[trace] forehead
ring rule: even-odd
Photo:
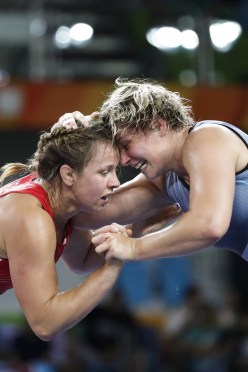
[[[108,163],[111,164],[115,164],[119,162],[119,154],[117,146],[113,145],[110,141],[109,143],[100,142],[96,144],[91,160],[89,162],[92,166],[92,163],[98,164],[99,166],[104,165]]]
[[[116,136],[116,141],[117,143],[127,140],[129,140],[134,137],[138,135],[140,133],[137,130],[133,129],[126,129],[124,130],[119,132]]]
[[[116,141],[118,146],[120,145],[124,145],[131,142],[137,142],[143,140],[144,140],[149,136],[149,132],[147,132],[147,133],[141,130],[138,131],[133,129],[129,129],[119,133],[116,137]]]

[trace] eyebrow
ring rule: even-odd
[[[119,144],[126,144],[130,142],[132,140],[125,138],[120,138],[118,141]]]

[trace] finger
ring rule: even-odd
[[[119,232],[119,229],[115,226],[111,225],[107,225],[105,226],[104,226],[94,231],[94,236],[100,235],[101,234],[111,232],[109,233],[114,233]]]
[[[53,132],[53,131],[61,126],[58,121],[57,123],[56,123],[51,127],[50,131]]]
[[[97,111],[94,112],[90,115],[93,120],[95,120],[99,117],[100,113]]]
[[[122,231],[126,230],[126,227],[117,223],[114,222],[110,225],[115,227],[119,230],[117,231]]]
[[[58,123],[63,126],[67,128],[77,128],[77,125],[75,121],[72,113],[67,113],[63,115],[59,118]]]
[[[98,254],[103,255],[108,251],[109,247],[109,243],[105,242],[95,247],[95,252]]]
[[[84,119],[85,115],[79,111],[76,111],[72,112],[73,117],[78,120],[80,121]]]
[[[120,225],[116,223],[112,223],[111,226],[112,226],[119,232],[121,232],[125,234],[129,234],[127,232],[127,227],[123,226],[124,225]]]
[[[74,118],[74,119],[78,126],[87,126],[89,125],[89,121],[92,119],[91,116],[92,115],[85,115],[78,111],[74,111],[72,114]]]
[[[106,241],[110,241],[114,239],[114,236],[112,234],[108,233],[104,233],[96,236],[94,235],[91,240],[91,241],[94,245],[98,245],[101,244]]]
[[[127,232],[128,237],[132,237],[133,233],[132,229],[128,229],[126,230]]]
[[[105,238],[104,234],[99,234],[101,235],[94,236],[92,237],[91,242],[96,246],[101,244],[105,242],[106,239]]]

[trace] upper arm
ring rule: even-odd
[[[191,133],[185,146],[184,155],[184,164],[188,172],[190,180],[190,211],[197,212],[202,215],[209,216],[217,224],[219,223],[227,227],[230,221],[234,196],[235,184],[235,170],[238,153],[236,143],[233,139],[233,133],[225,128],[207,128]]]
[[[95,247],[91,243],[92,231],[88,230],[74,229],[73,230],[70,236],[69,241],[65,248],[64,252],[62,256],[63,259],[70,269],[75,272],[86,274],[95,270],[102,265],[104,260],[102,256],[98,255],[95,251]]]
[[[8,256],[11,278],[13,285],[13,289],[29,323],[31,324],[42,317],[42,311],[46,304],[58,291],[58,287],[57,276],[54,259],[54,255],[56,247],[56,235],[54,225],[50,216],[40,207],[30,208],[21,206],[16,208],[15,213],[10,212],[6,219],[5,237],[7,256]]]
[[[148,180],[141,174],[132,180],[122,184],[119,188],[114,191],[108,204],[100,213],[88,215],[81,213],[74,218],[73,222],[76,226],[84,228],[96,228],[114,222],[121,224],[127,224],[136,222],[151,216],[158,211],[172,203],[163,192],[160,187],[161,181],[157,180],[157,184]]]

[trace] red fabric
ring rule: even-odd
[[[29,194],[35,196],[41,203],[43,208],[51,217],[53,220],[53,213],[48,196],[45,190],[38,184],[32,181],[37,177],[34,173],[29,175],[21,178],[3,186],[0,190],[0,197],[1,197],[10,193],[20,193]],[[4,292],[13,287],[12,284],[9,268],[9,263],[8,259],[0,259],[0,294],[4,293]],[[71,234],[72,228],[71,224],[68,223],[66,227],[66,236],[65,240],[62,244],[58,243],[56,249],[54,259],[56,263],[64,251],[65,246],[68,242],[69,235]]]

